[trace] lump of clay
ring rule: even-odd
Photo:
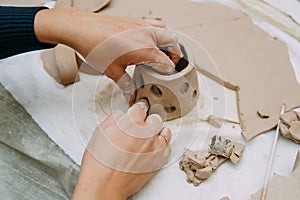
[[[209,145],[208,152],[192,151],[187,149],[184,154],[183,159],[179,162],[180,169],[184,171],[187,175],[187,183],[193,183],[194,186],[198,186],[202,182],[208,178],[219,166],[229,159],[235,164],[237,164],[243,154],[244,150],[244,145],[239,143],[233,142],[223,137],[218,136],[214,136],[211,140],[211,144]]]
[[[279,128],[282,136],[291,140],[297,143],[300,143],[300,113],[295,111],[289,111],[291,112],[287,112],[280,116],[280,121]]]

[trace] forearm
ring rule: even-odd
[[[34,26],[36,35],[40,42],[51,43],[59,43],[64,44],[74,49],[80,53],[85,56],[98,44],[106,38],[105,32],[108,28],[105,16],[98,14],[91,13],[79,10],[69,7],[61,7],[47,10],[43,10],[37,13]],[[112,22],[110,25],[114,26]],[[111,36],[109,32],[108,36]]]
[[[67,8],[58,8],[43,10],[39,11],[36,15],[34,23],[34,28],[37,39],[41,42],[45,43],[49,43],[56,44],[61,43],[72,47],[73,39],[71,38],[77,37],[77,30],[81,28],[76,25],[77,20],[75,16],[78,11],[74,9],[65,7]]]
[[[107,176],[112,173],[110,173],[108,168],[104,166],[87,152],[86,151],[83,160],[83,164],[82,162],[80,173],[75,189],[73,193],[72,200],[79,200],[83,199],[96,200],[100,199],[121,200],[125,200],[127,197],[122,197],[123,191],[119,189],[116,183],[115,187],[110,185],[115,181],[113,176],[109,177]]]

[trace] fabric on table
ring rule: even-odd
[[[24,109],[0,84],[0,172],[0,189],[1,199],[15,199],[36,200],[45,199],[49,200],[54,199],[70,199],[76,182],[79,171],[79,166],[74,163],[41,129],[32,119],[28,113]]]

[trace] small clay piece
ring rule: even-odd
[[[238,143],[234,143],[234,146],[232,154],[230,156],[230,160],[235,164],[237,164],[243,155],[245,146],[242,144]]]
[[[281,121],[279,125],[280,132],[282,136],[291,140],[297,143],[300,143],[300,119],[299,117],[300,113],[295,111],[289,111],[291,112],[287,112],[282,115],[281,115],[280,119]]]
[[[211,125],[216,128],[221,128],[222,124],[224,123],[224,119],[220,118],[213,117],[215,116],[213,115],[209,115],[207,119],[207,122]]]
[[[210,153],[218,156],[219,155],[224,157],[229,158],[232,153],[233,148],[233,144],[230,140],[223,137],[217,136],[213,136],[211,139],[211,143],[209,147],[209,151]]]
[[[222,164],[229,159],[236,165],[241,157],[242,157],[245,145],[239,143],[233,142],[223,137],[217,136],[211,137],[211,144],[209,145],[208,152],[192,151],[188,149],[184,152],[184,156],[179,163],[180,169],[184,171],[187,175],[187,183],[193,183],[194,186],[198,186],[202,182],[208,178],[209,178],[212,173]]]
[[[219,200],[230,200],[229,197],[225,196],[226,197],[223,197]]]
[[[196,70],[193,66],[187,63],[187,66],[171,75],[161,74],[158,73],[149,67],[144,65],[136,66],[133,77],[133,81],[137,89],[136,92],[136,101],[139,101],[139,99],[147,99],[150,106],[149,110],[149,114],[157,114],[161,115],[164,120],[171,120],[183,116],[189,112],[194,108],[197,103],[199,96],[199,92],[198,79],[197,75]]]
[[[226,119],[213,116],[215,115],[210,115],[205,119],[200,119],[200,121],[206,122],[210,124],[212,126],[216,128],[221,128],[223,123],[225,122],[230,123],[236,124],[240,124],[240,122],[235,121],[228,119]],[[234,128],[235,128],[234,124],[233,127]]]
[[[257,111],[258,116],[263,119],[269,118],[270,117],[269,114],[261,112],[262,111]]]
[[[208,178],[212,173],[213,172],[213,168],[211,166],[207,166],[207,167],[200,169],[196,171],[195,176],[200,180],[204,180]]]
[[[300,121],[296,121],[298,122],[294,122],[291,126],[289,130],[290,134],[291,134],[292,138],[300,142]]]
[[[286,126],[290,127],[292,123],[298,120],[298,118],[296,112],[292,111],[291,112],[287,112],[280,116],[280,118],[281,122],[285,124]]]
[[[289,131],[289,128],[285,125],[283,123],[279,123],[279,127],[281,135],[284,137],[289,138],[289,133],[290,135]]]

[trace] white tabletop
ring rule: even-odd
[[[206,149],[214,130],[207,123],[200,123],[194,118],[203,118],[210,114],[214,114],[209,93],[211,89],[222,89],[219,85],[199,74],[201,97],[196,108],[186,116],[181,119],[166,123],[174,132],[172,143],[173,152],[169,165],[163,169],[139,192],[132,198],[137,200],[168,199],[219,199],[228,195],[232,200],[249,199],[251,195],[261,188],[263,184],[274,135],[274,130],[259,136],[249,142],[245,141],[241,135],[241,131],[238,125],[226,124],[221,129],[222,135],[238,142],[246,144],[245,154],[238,165],[234,165],[228,161],[216,170],[212,176],[198,187],[186,183],[186,174],[180,170],[178,165],[179,157],[186,147],[193,149]],[[80,74],[81,81],[65,89],[60,86],[43,70],[39,51],[16,56],[0,61],[0,81],[26,109],[46,133],[69,155],[78,163],[80,163],[85,145],[98,122],[102,120],[110,110],[109,98],[111,94],[107,88],[112,85],[111,81],[104,77],[99,77]],[[291,175],[295,157],[300,146],[280,136],[276,152],[272,172],[287,176]],[[271,34],[275,35],[287,44],[292,63],[299,83],[300,81],[300,43],[267,23],[255,21],[255,23]],[[224,96],[215,96],[226,108],[226,118],[237,120],[235,93],[227,89]],[[295,0],[288,1],[270,0],[271,4],[290,14],[300,22],[300,3]],[[120,98],[120,92],[116,87],[115,99]],[[94,92],[98,93],[99,101],[95,103]],[[117,107],[124,104],[119,100]],[[229,5],[229,0],[221,2]],[[100,79],[101,85],[97,84]],[[193,133],[196,128],[197,134]]]

